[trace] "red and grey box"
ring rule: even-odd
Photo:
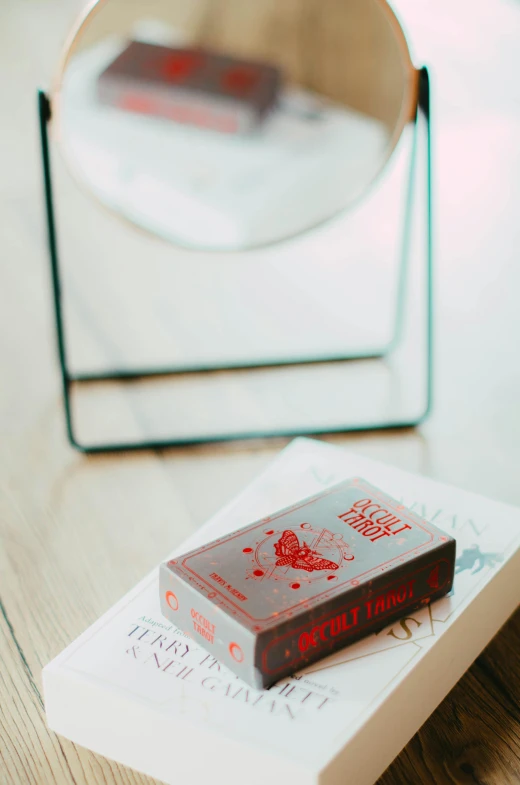
[[[242,60],[200,48],[172,48],[133,40],[100,75],[97,82],[97,95],[100,102],[134,113],[152,115],[177,122],[226,133],[237,133],[252,130],[275,105],[281,86],[281,71],[269,63]]]
[[[178,557],[160,566],[160,596],[162,613],[252,687],[265,687],[357,640],[380,629],[407,613],[448,593],[453,585],[456,541],[364,480],[356,477]]]

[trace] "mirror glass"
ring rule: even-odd
[[[402,31],[384,0],[99,0],[78,25],[65,54],[55,94],[56,130],[69,170],[100,202],[136,225],[183,248],[217,251],[241,251],[278,243],[316,228],[361,198],[386,163],[413,112],[415,75]]]

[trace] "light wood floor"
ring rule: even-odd
[[[35,87],[48,83],[60,44],[79,4],[76,0],[2,0],[0,7],[0,711],[0,785],[35,783],[143,783],[150,780],[57,737],[46,728],[41,693],[41,668],[101,614],[179,542],[249,481],[286,443],[282,440],[87,459],[71,450],[65,438],[53,337],[40,179],[35,102]],[[473,119],[469,113],[468,94],[455,93],[461,70],[450,55],[439,73],[438,175],[438,393],[435,414],[421,431],[330,439],[371,456],[520,505],[520,343],[518,206],[520,202],[519,117],[507,108],[518,99],[518,93],[487,89],[483,70],[474,90]],[[501,785],[520,782],[520,614],[514,616],[381,778],[380,785],[471,783]],[[439,0],[439,10],[451,21],[452,6]],[[487,69],[501,58],[499,48],[482,66]],[[450,79],[449,65],[454,67],[458,78]]]

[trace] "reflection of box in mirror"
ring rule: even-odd
[[[241,60],[199,48],[173,48],[133,40],[100,75],[97,85],[97,94],[100,101],[126,111],[152,115],[176,122],[228,133],[243,132],[254,128],[275,104],[281,84],[281,71],[270,64]]]
[[[174,0],[141,3],[113,0],[86,17],[68,48],[60,81],[60,135],[69,165],[102,203],[136,224],[182,247],[203,250],[230,251],[250,249],[292,240],[338,215],[361,199],[383,169],[416,110],[418,82],[403,33],[385,0],[318,0],[277,3],[267,0],[221,3],[215,0],[195,4]]]
[[[81,176],[102,201],[153,232],[187,246],[221,250],[262,245],[280,237],[297,235],[335,214],[363,190],[367,181],[378,171],[388,143],[388,131],[380,120],[295,86],[280,83],[277,101],[261,122],[246,134],[215,133],[186,123],[165,121],[161,116],[134,111],[115,111],[113,104],[122,94],[121,86],[115,90],[112,104],[98,102],[99,81],[126,50],[127,45],[117,38],[109,38],[75,55],[68,67],[63,84],[62,122],[64,143]],[[155,88],[146,87],[145,99],[155,96]],[[134,88],[130,92],[136,102]]]

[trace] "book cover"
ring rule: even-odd
[[[458,553],[453,593],[346,648],[263,691],[246,686],[202,647],[176,629],[159,611],[158,569],[149,575],[44,669],[43,680],[48,723],[52,729],[75,742],[168,783],[235,785],[285,784],[289,777],[302,785],[344,785],[346,777],[357,785],[372,784],[409,740],[517,606],[520,595],[520,510],[446,486],[316,441],[297,438],[258,480],[177,550],[182,553],[353,475],[361,475],[456,539]]]

